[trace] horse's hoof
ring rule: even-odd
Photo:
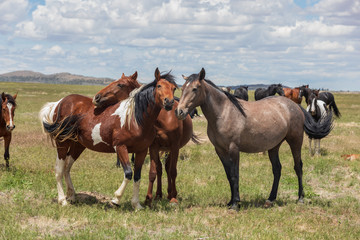
[[[264,208],[269,208],[273,206],[274,205],[273,201],[267,200],[266,201],[264,205]]]
[[[133,202],[131,203],[132,207],[136,210],[134,211],[138,211],[144,209],[141,205],[140,203],[136,202],[137,203]]]
[[[151,207],[152,203],[152,199],[151,199],[147,197],[146,196],[145,203],[144,201],[145,206]]]
[[[230,212],[231,211],[236,211],[237,213],[240,209],[240,208],[238,203],[233,203],[235,204],[231,204],[229,207]]]
[[[178,204],[178,202],[176,198],[172,198],[171,197],[170,204]]]
[[[121,205],[119,203],[119,201],[117,198],[113,198],[111,201],[112,204],[117,206]]]
[[[58,202],[61,206],[67,206],[68,204],[67,200],[65,199],[59,199]]]
[[[304,199],[300,198],[302,199],[298,199],[297,203],[300,204],[304,204]]]

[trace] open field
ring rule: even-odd
[[[105,154],[85,151],[72,168],[72,178],[77,195],[77,203],[64,207],[59,206],[56,201],[57,194],[54,170],[56,150],[42,133],[37,113],[45,102],[57,100],[71,93],[75,93],[92,96],[103,87],[94,86],[54,85],[21,83],[0,83],[0,89],[12,94],[18,93],[15,121],[16,127],[10,149],[10,170],[6,171],[2,146],[0,153],[0,239],[178,239],[360,239],[360,160],[349,161],[342,159],[341,154],[360,154],[360,94],[344,93],[335,93],[335,99],[343,118],[335,119],[335,127],[329,136],[321,141],[322,157],[313,157],[309,156],[307,136],[304,140],[303,151],[305,204],[296,204],[298,184],[289,147],[285,142],[280,149],[280,157],[283,168],[279,188],[278,198],[274,207],[265,210],[262,206],[271,190],[272,178],[271,164],[266,155],[240,153],[240,187],[241,209],[237,212],[227,210],[226,204],[230,199],[230,190],[223,167],[206,135],[206,119],[202,117],[194,119],[194,130],[204,141],[202,145],[189,144],[181,149],[177,182],[180,204],[176,206],[170,206],[166,199],[155,201],[153,207],[135,213],[131,207],[132,183],[127,187],[121,206],[116,209],[107,203],[123,180],[123,170],[115,167],[116,158],[114,154]],[[142,171],[140,191],[141,201],[145,200],[148,181],[149,160],[148,156]],[[163,192],[166,197],[166,172],[163,176],[164,187]],[[253,91],[249,97],[253,101]]]

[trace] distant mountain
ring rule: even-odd
[[[76,75],[68,73],[58,73],[46,75],[38,72],[28,71],[17,71],[9,73],[0,74],[0,82],[22,82],[41,83],[64,84],[90,85],[106,85],[115,80],[114,79],[108,78],[101,78],[89,77],[80,75]]]

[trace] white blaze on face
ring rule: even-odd
[[[122,128],[125,124],[126,120],[127,111],[130,105],[130,99],[125,99],[127,100],[122,101],[119,106],[112,115],[118,115],[120,119],[121,125]]]
[[[101,123],[96,124],[92,130],[91,136],[93,141],[93,144],[94,146],[98,144],[99,143],[104,143],[108,145],[106,142],[104,142],[100,134],[100,131]]]
[[[311,107],[310,111],[313,112],[315,111],[315,97],[312,101]]]
[[[12,111],[13,105],[11,103],[7,103],[7,105],[9,112],[9,119],[10,123],[9,121],[9,127],[13,127],[13,120]]]

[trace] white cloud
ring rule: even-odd
[[[60,46],[56,45],[54,46],[49,49],[48,48],[47,54],[51,56],[53,56],[64,55],[65,53],[65,52]]]
[[[42,49],[42,45],[37,44],[35,45],[30,49],[35,50],[38,51],[36,50],[41,50]]]
[[[28,1],[26,0],[2,0],[0,3],[0,32],[3,31],[11,31],[14,25],[18,22],[25,19],[27,15]]]

